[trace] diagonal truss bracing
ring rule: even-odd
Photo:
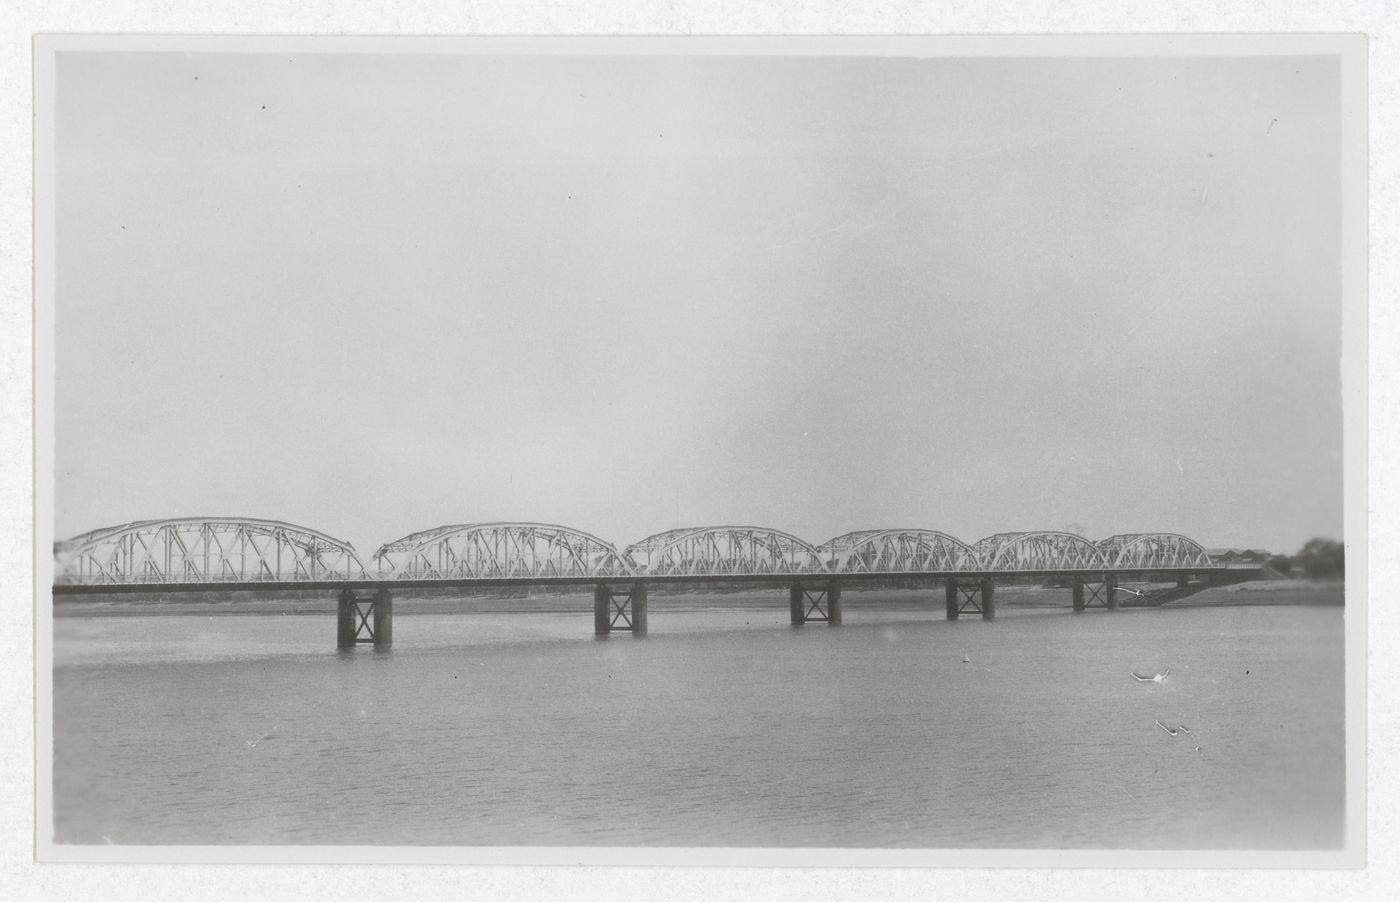
[[[859,530],[833,538],[817,547],[833,572],[854,573],[952,572],[976,569],[973,549],[965,543],[945,533],[922,529]]]
[[[639,572],[649,575],[684,576],[733,576],[826,573],[827,569],[818,550],[800,538],[776,530],[745,526],[721,526],[670,530],[644,539],[628,547],[625,554],[637,565]]]
[[[380,577],[421,580],[607,577],[631,576],[635,573],[630,561],[611,544],[590,534],[562,526],[536,523],[488,523],[445,526],[420,532],[382,546],[374,555]]]
[[[1211,567],[1212,563],[1206,550],[1193,540],[1179,534],[1165,533],[1117,534],[1099,542],[1098,546],[1111,567],[1125,569],[1185,569]]]
[[[1098,545],[1080,536],[1067,532],[1045,531],[1002,533],[987,537],[977,542],[973,547],[977,570],[995,572],[1074,570],[1094,570],[1107,568],[1108,564]]]
[[[93,531],[55,545],[55,584],[101,585],[278,582],[364,579],[365,570],[351,545],[318,532],[279,521],[244,518],[185,518],[140,521]]]

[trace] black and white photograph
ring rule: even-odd
[[[402,851],[436,861],[917,864],[1126,862],[1356,866],[1365,838],[1365,518],[1365,37],[1011,39],[46,37],[36,41],[36,399],[38,494],[38,856],[55,861],[382,860]]]

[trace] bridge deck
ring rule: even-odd
[[[129,582],[124,583],[54,584],[54,595],[119,594],[156,594],[190,592],[270,592],[384,588],[402,591],[462,588],[577,587],[627,584],[733,586],[787,586],[795,582],[836,584],[844,588],[874,587],[893,580],[930,583],[948,580],[1008,579],[1101,578],[1106,574],[1118,578],[1144,577],[1156,574],[1176,576],[1207,576],[1226,573],[1237,579],[1242,572],[1239,568],[1214,567],[1152,568],[1017,570],[900,571],[851,573],[825,572],[703,575],[671,574],[607,574],[587,576],[527,576],[433,579],[407,579],[377,578],[283,581]]]

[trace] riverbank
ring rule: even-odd
[[[1210,589],[1177,601],[1169,602],[1174,606],[1245,605],[1309,605],[1342,606],[1345,598],[1345,583],[1341,580],[1299,580],[1258,580]]]

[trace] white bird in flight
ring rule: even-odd
[[[1169,728],[1160,722],[1160,720],[1153,721],[1155,722],[1157,726],[1158,726],[1165,731],[1170,735],[1175,736],[1179,734],[1180,730],[1173,730]]]
[[[244,742],[251,748],[255,748],[258,743],[273,737],[279,728],[279,726],[275,726],[270,732],[266,733],[254,740]]]
[[[1170,673],[1171,669],[1169,668],[1165,671],[1152,676],[1145,676],[1132,671],[1131,674],[1136,679],[1140,681],[1149,681],[1157,683],[1162,683]]]

